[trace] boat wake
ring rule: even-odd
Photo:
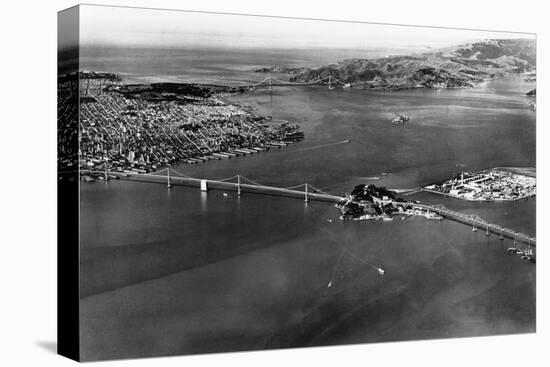
[[[307,151],[316,150],[322,148],[338,145],[348,144],[351,141],[348,139],[346,140],[329,143],[317,145],[300,149],[294,150],[287,150],[286,152],[290,153]]]
[[[401,194],[405,195],[409,195],[422,191],[422,188],[418,187],[417,188],[401,189],[388,189],[391,191]]]

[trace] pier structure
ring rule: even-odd
[[[154,174],[140,173],[127,173],[110,171],[110,175],[126,180],[154,183],[160,183],[167,182],[168,189],[177,184],[177,185],[197,187],[202,191],[212,190],[223,190],[234,191],[240,196],[243,192],[299,198],[303,199],[306,204],[311,200],[339,203],[345,199],[345,197],[324,192],[309,183],[305,183],[287,187],[277,187],[258,183],[239,174],[223,179],[207,179],[190,177],[172,168],[168,167]],[[530,247],[536,247],[536,239],[525,234],[495,224],[489,223],[475,216],[451,210],[441,206],[404,201],[388,201],[384,203],[396,206],[401,206],[407,209],[417,209],[434,212],[442,217],[470,226],[477,231],[478,227],[485,228],[485,235],[496,234],[501,239],[508,238],[514,240],[514,245],[520,242],[526,244]],[[103,174],[103,171],[81,170],[81,173]],[[170,171],[174,171],[179,176],[174,176]]]

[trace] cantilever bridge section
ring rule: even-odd
[[[297,185],[289,187],[278,187],[260,184],[241,175],[236,175],[223,179],[205,179],[189,177],[174,169],[167,168],[154,174],[136,173],[108,172],[105,177],[110,175],[133,181],[166,184],[169,189],[173,185],[179,185],[195,187],[205,190],[212,189],[234,191],[239,195],[243,192],[291,197],[301,199],[306,202],[313,200],[337,203],[345,199],[344,197],[327,193],[307,183]],[[506,238],[513,239],[514,243],[521,242],[533,247],[536,247],[536,239],[508,228],[489,223],[473,216],[448,209],[441,206],[434,206],[411,202],[388,201],[388,203],[409,208],[416,208],[436,213],[445,218],[485,231],[487,235],[492,233],[499,235],[501,239]],[[81,172],[104,174],[103,171],[82,170]],[[177,173],[178,176],[171,175],[171,171]],[[166,175],[161,174],[166,171]]]

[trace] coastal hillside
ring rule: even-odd
[[[482,81],[512,73],[517,73],[534,70],[536,66],[535,40],[523,39],[511,39],[507,40],[486,40],[435,51],[435,52],[418,54],[407,56],[392,56],[375,59],[347,59],[335,64],[328,65],[317,68],[304,69],[299,72],[293,71],[290,81],[301,82],[309,82],[331,76],[345,83],[349,83],[359,87],[381,89],[440,88],[472,87]],[[264,72],[270,69],[264,68]]]

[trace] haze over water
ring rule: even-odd
[[[90,331],[82,336],[84,358],[127,357],[314,345],[322,345],[531,332],[535,331],[535,266],[505,252],[512,243],[448,220],[430,221],[420,217],[394,221],[340,222],[337,210],[329,204],[252,194],[223,196],[221,190],[201,194],[197,189],[175,186],[170,192],[162,185],[117,181],[81,185],[81,264],[82,328]],[[225,178],[239,173],[261,183],[286,187],[305,182],[339,195],[364,182],[397,189],[417,187],[452,175],[461,163],[468,172],[499,166],[535,167],[535,113],[526,108],[525,92],[535,87],[520,75],[492,81],[473,89],[386,92],[298,87],[276,88],[273,93],[257,92],[229,97],[229,101],[256,108],[260,114],[299,123],[306,136],[304,142],[252,156],[195,165],[182,164],[176,169],[192,177]],[[116,72],[131,81],[179,81],[202,77],[259,81],[268,75],[250,72],[256,67],[275,65],[302,66],[337,61],[337,55],[305,52],[239,53],[221,49],[196,51],[138,50],[121,52],[83,53],[82,69]],[[441,203],[450,208],[471,213],[526,234],[535,235],[535,199],[509,203],[474,203],[423,193],[408,198],[428,203]],[[390,124],[396,113],[408,113],[412,119],[405,125]],[[382,277],[364,262],[383,266],[387,274]],[[377,51],[367,57],[378,57],[391,50]],[[349,144],[333,144],[350,138]]]

